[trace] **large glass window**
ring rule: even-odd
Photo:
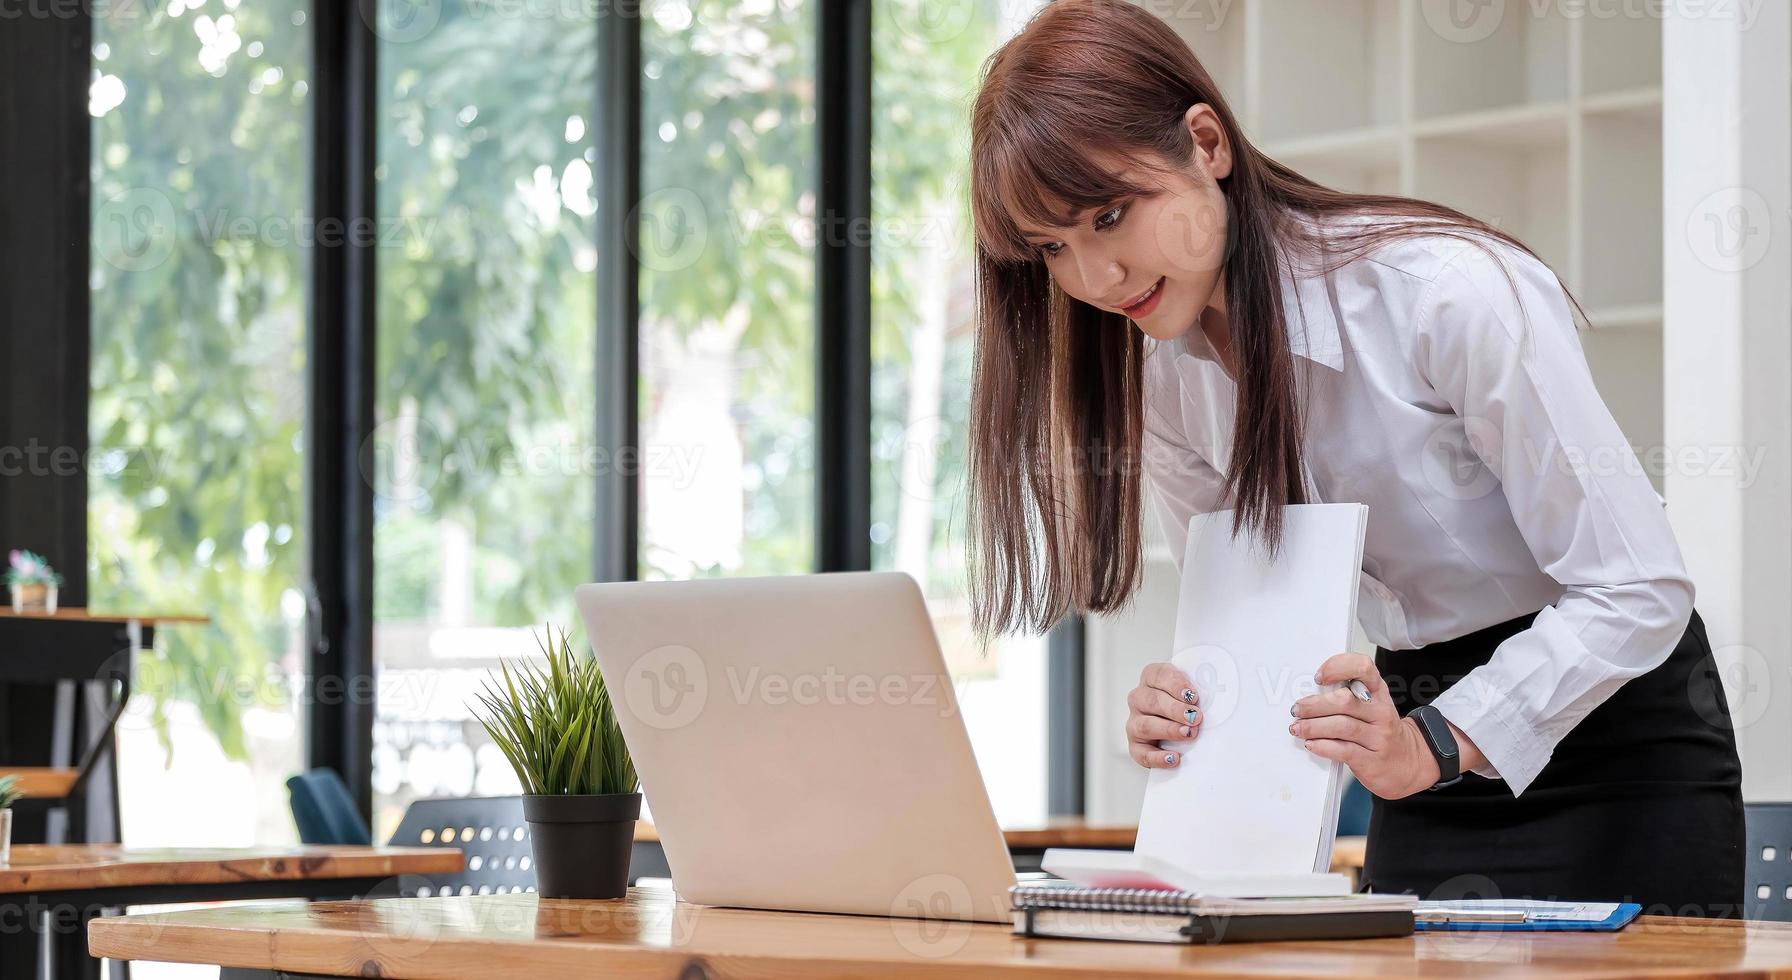
[[[640,378],[643,455],[639,571],[643,579],[809,572],[814,566],[814,321],[815,129],[813,5],[787,0],[722,3],[658,0],[643,4],[642,201],[640,207]]]
[[[300,0],[173,0],[149,5],[95,5],[92,70],[91,446],[89,555],[51,558],[89,563],[90,607],[109,611],[202,613],[211,626],[170,626],[157,633],[157,650],[139,663],[135,698],[118,731],[123,841],[136,846],[275,843],[294,840],[282,781],[300,765],[304,742],[296,691],[303,669],[303,460],[306,246],[315,229],[307,219],[310,33]]]
[[[377,428],[371,458],[375,493],[375,656],[379,675],[374,757],[375,837],[383,839],[415,797],[514,794],[515,776],[467,706],[497,660],[535,652],[530,630],[573,625],[572,587],[591,578],[596,468],[604,464],[595,451],[596,205],[593,192],[596,17],[604,5],[491,3],[482,0],[381,4],[377,186],[379,219]]]
[[[1007,825],[1037,822],[1046,816],[1046,644],[1042,638],[1014,636],[982,648],[970,631],[966,597],[965,506],[966,416],[973,350],[974,310],[968,194],[969,114],[981,63],[1040,3],[978,0],[942,5],[932,0],[887,0],[874,5],[873,144],[873,566],[907,572],[922,584],[998,818]]]

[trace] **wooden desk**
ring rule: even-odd
[[[401,874],[455,873],[463,868],[462,852],[449,848],[410,848],[319,846],[205,849],[132,849],[113,844],[41,845],[14,845],[10,863],[0,868],[0,953],[0,977],[29,977],[47,925],[55,946],[56,977],[92,975],[94,964],[86,958],[86,927],[105,909],[141,904],[223,901],[257,898],[322,898],[395,892],[390,883]]]
[[[88,811],[105,815],[94,833],[102,840],[114,838],[117,828],[115,761],[108,758],[116,726],[130,698],[135,664],[142,651],[153,646],[155,629],[162,624],[208,624],[205,616],[165,613],[98,612],[81,607],[60,607],[54,614],[38,611],[14,613],[9,605],[0,606],[0,683],[42,684],[53,689],[54,706],[46,757],[0,760],[6,763],[34,762],[74,772],[73,779],[52,792],[37,788],[29,792],[25,808],[41,826],[28,832],[35,839],[59,843],[89,840]],[[97,724],[82,725],[86,732],[77,732],[77,699],[78,685],[98,681],[111,703]],[[105,764],[112,777],[98,793],[88,791],[94,771]],[[48,778],[49,769],[39,769],[38,778]],[[40,818],[39,810],[54,815]]]
[[[77,782],[79,770],[71,768],[24,768],[0,766],[0,777],[11,776],[17,777],[16,787],[25,797],[59,799],[67,796]]]
[[[133,622],[142,622],[158,624],[178,623],[183,624],[210,624],[210,617],[194,614],[105,612],[96,612],[84,607],[70,607],[60,606],[54,614],[39,610],[27,610],[15,613],[9,604],[0,607],[0,618],[41,619],[81,622],[99,622],[115,624],[127,624]]]
[[[636,888],[625,899],[603,902],[540,900],[533,894],[337,902],[269,907],[227,907],[102,919],[91,926],[92,953],[122,959],[183,962],[328,976],[577,978],[608,975],[637,977],[1004,976],[1030,975],[1181,976],[1573,976],[1792,977],[1792,925],[1644,917],[1617,934],[1433,933],[1398,939],[1240,944],[1207,947],[1014,938],[1005,926],[698,907],[675,901],[669,890]]]

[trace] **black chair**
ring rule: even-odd
[[[414,801],[388,843],[394,846],[435,846],[460,848],[466,856],[466,870],[459,875],[407,876],[398,880],[398,893],[408,896],[534,892],[535,878],[520,797],[437,798]],[[288,780],[293,816],[305,844],[366,844],[365,824],[338,776],[329,770],[316,770]],[[643,877],[670,877],[663,851],[657,841],[636,841],[632,851],[629,884]]]
[[[1744,914],[1748,920],[1792,921],[1792,803],[1754,803],[1745,805],[1746,840]]]
[[[400,879],[400,894],[410,896],[495,894],[534,892],[536,880],[520,796],[476,798],[438,798],[413,801],[389,842],[392,846],[457,847],[465,856],[465,870],[457,874],[413,875]]]

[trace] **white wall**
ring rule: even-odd
[[[1792,211],[1792,7],[1769,2],[1747,23],[1733,16],[1670,16],[1664,27],[1665,444],[1686,455],[1666,472],[1664,493],[1730,697],[1743,759],[1745,796],[1751,800],[1792,800],[1792,500],[1792,294],[1788,216]],[[1724,461],[1739,450],[1761,462],[1754,479]]]

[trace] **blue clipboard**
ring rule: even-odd
[[[1619,930],[1637,917],[1642,909],[1639,903],[1619,903],[1608,918],[1595,921],[1552,918],[1547,911],[1528,914],[1523,921],[1489,921],[1470,918],[1441,920],[1415,919],[1415,931],[1502,931],[1527,932],[1548,931],[1571,932],[1610,932]]]

